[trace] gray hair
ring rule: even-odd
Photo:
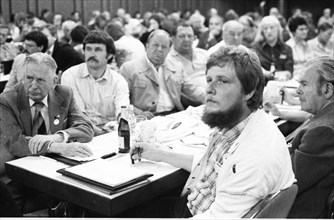
[[[50,72],[51,74],[51,71],[54,76],[57,68],[57,65],[54,59],[49,55],[41,52],[36,52],[38,53],[34,53],[26,57],[25,60],[24,64],[25,66],[30,63],[41,64],[43,64],[49,67],[50,68]]]
[[[315,70],[319,77],[318,80],[318,85],[320,86],[325,83],[328,82],[332,84],[334,87],[334,60],[332,59],[328,56],[322,56],[311,60],[306,64],[306,68],[309,69],[311,68]]]
[[[263,17],[259,24],[259,27],[255,38],[255,42],[261,41],[259,42],[261,42],[265,40],[263,33],[263,29],[264,25],[271,24],[275,25],[278,29],[278,41],[283,42],[282,38],[283,40],[282,34],[283,30],[279,21],[275,16],[270,15],[268,16]]]
[[[225,22],[222,27],[223,33],[226,33],[229,29],[229,28],[237,26],[239,26],[243,28],[245,27],[238,21],[234,20],[230,20],[226,22]]]

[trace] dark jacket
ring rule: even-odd
[[[298,193],[288,217],[295,218],[325,218],[326,206],[326,202],[329,196],[330,192],[334,187],[334,103],[331,103],[309,121],[295,137],[292,142],[292,145],[290,150],[293,168],[297,181],[298,189]]]

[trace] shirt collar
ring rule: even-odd
[[[104,73],[101,78],[97,79],[97,81],[103,81],[101,80],[111,81],[112,79],[112,77],[110,73],[109,74],[110,69],[108,68],[111,68],[109,64],[106,67],[106,69]],[[84,70],[79,73],[79,75],[80,77],[85,78],[90,76],[91,77],[92,77],[89,72],[88,69],[87,65],[88,64],[84,63],[83,69]]]
[[[278,47],[280,47],[284,44],[279,40],[278,39],[276,43],[273,47],[273,48]],[[266,46],[271,47],[267,42],[268,41],[264,40],[261,45],[262,49],[263,48]]]
[[[47,98],[48,100],[48,95],[41,101],[48,109],[48,105]],[[35,105],[35,101],[33,101],[33,100],[29,98],[30,109],[32,107],[33,107],[34,103]]]

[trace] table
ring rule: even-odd
[[[60,162],[55,161],[51,159],[35,156],[31,156],[11,161],[6,163],[6,169],[7,173],[11,178],[28,186],[42,191],[63,200],[65,200],[107,216],[114,216],[121,212],[136,206],[144,202],[157,197],[169,191],[184,186],[189,174],[183,170],[164,163],[156,163],[144,160],[140,163],[136,163],[135,166],[141,169],[148,170],[155,175],[149,178],[150,182],[125,191],[110,195],[105,191],[82,182],[63,176],[55,171],[68,166]],[[178,122],[180,118],[184,119],[182,124],[178,128],[180,133],[185,132],[183,137],[175,137],[175,129],[170,130],[170,137],[164,136],[165,140],[170,139],[167,143],[174,147],[173,150],[184,153],[195,153],[203,149],[196,144],[187,142],[186,138],[189,134],[197,136],[196,141],[201,142],[201,138],[206,140],[208,133],[205,136],[197,127],[196,123],[191,122],[191,117],[187,117],[188,113],[193,116],[198,117],[195,113],[200,111],[196,108],[191,111],[186,111],[169,116],[164,119],[156,117],[155,119],[160,127],[173,127],[173,124]],[[118,155],[109,160],[116,160],[120,166],[130,163],[129,155]],[[289,123],[286,121],[278,120],[278,126],[283,130],[289,130]],[[109,135],[94,138],[95,142],[99,144],[107,141],[102,139]],[[180,140],[188,146],[177,148],[180,144]],[[114,139],[109,139],[108,143],[116,143]],[[208,144],[203,141],[203,145]]]
[[[110,195],[101,189],[90,185],[61,175],[55,171],[68,166],[65,164],[45,158],[36,156],[31,156],[14,160],[6,163],[6,171],[9,177],[28,186],[42,191],[63,200],[68,201],[107,216],[113,216],[119,213],[156,197],[164,193],[184,185],[188,177],[188,172],[162,163],[153,163],[148,161],[136,164],[138,168],[148,169],[155,175],[149,178],[150,182],[112,195]],[[114,160],[119,160],[120,165],[130,160],[129,155],[119,155],[118,158],[110,158]]]

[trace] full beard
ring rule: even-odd
[[[241,118],[243,114],[243,110],[241,105],[237,103],[227,110],[223,111],[212,112],[208,112],[205,107],[201,120],[211,128],[215,128],[216,127],[220,130],[224,129],[225,128],[229,129],[236,125],[240,122],[240,118]]]

